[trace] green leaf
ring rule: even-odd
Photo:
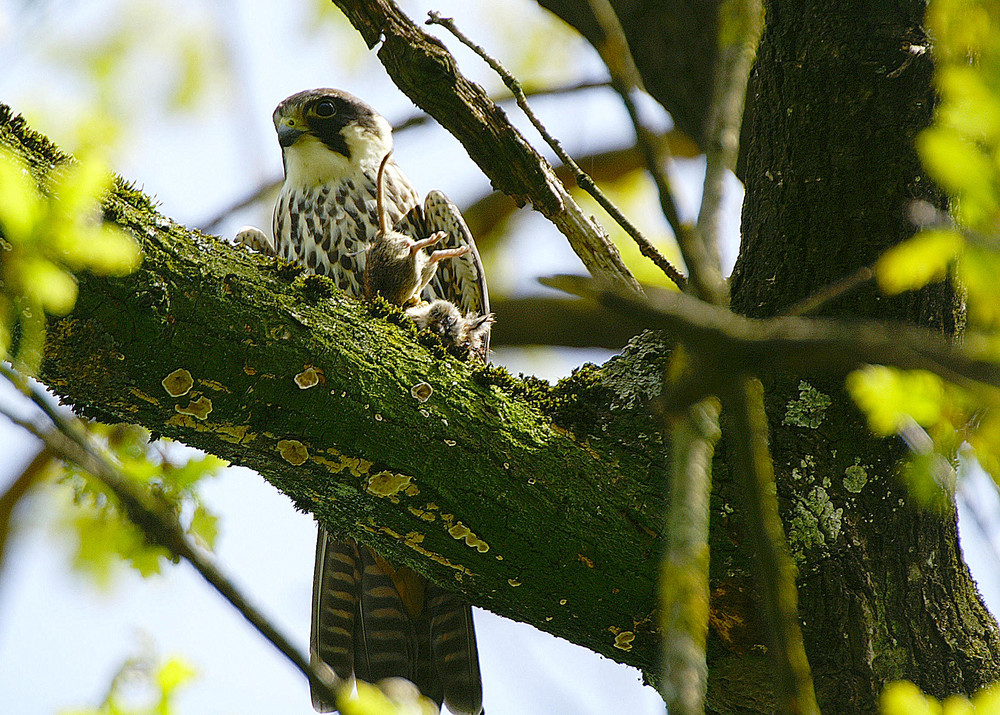
[[[884,689],[880,699],[880,709],[881,715],[941,715],[941,706],[934,698],[924,695],[916,685],[908,681],[899,681],[888,684]]]
[[[932,373],[924,371],[905,371],[882,366],[869,365],[848,375],[846,383],[851,396],[866,415],[872,432],[884,436],[892,434],[910,418],[924,427],[934,425],[941,419],[944,396],[944,385],[942,379]]]
[[[60,166],[54,173],[51,179],[51,194],[54,218],[59,221],[74,225],[86,220],[92,220],[100,200],[112,185],[112,176],[105,163],[97,158],[91,157]]]
[[[18,159],[7,149],[0,147],[0,231],[9,243],[16,244],[27,242],[34,230],[42,213],[42,204],[34,181]]]
[[[987,687],[981,690],[973,696],[972,701],[977,713],[1000,713],[1000,682]]]
[[[990,88],[984,80],[982,69],[968,65],[953,65],[942,67],[937,76],[936,81],[943,100],[937,111],[938,122],[943,125],[970,139],[983,141],[994,146],[1000,137],[1000,96]]]
[[[916,144],[927,171],[947,192],[960,199],[958,210],[960,217],[971,226],[977,227],[991,215],[991,208],[996,206],[996,197],[993,189],[996,179],[996,168],[990,157],[982,151],[980,147],[948,128],[935,125],[921,132],[917,139]]]
[[[984,328],[995,329],[1000,327],[1000,270],[1000,254],[969,245],[957,265],[957,275],[967,293],[967,305],[970,322]]]
[[[209,549],[214,549],[216,539],[218,535],[218,527],[219,521],[218,517],[206,509],[203,505],[199,504],[195,509],[188,532]]]
[[[79,266],[87,268],[99,275],[126,276],[135,271],[141,263],[142,256],[138,245],[132,237],[115,226],[103,224],[81,234],[81,239],[72,254]]]
[[[904,242],[895,246],[884,253],[875,265],[875,272],[880,286],[885,293],[892,295],[908,290],[914,290],[930,283],[945,279],[949,265],[964,246],[964,239],[958,231],[945,229],[929,229],[921,232]]]
[[[19,273],[20,283],[25,293],[44,308],[46,312],[56,315],[64,315],[69,313],[75,304],[77,296],[77,283],[73,275],[63,270],[43,257],[31,257],[21,263]]]
[[[197,672],[189,662],[175,655],[161,665],[156,674],[155,680],[162,692],[164,697],[170,697],[176,690],[196,677]]]

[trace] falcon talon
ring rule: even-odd
[[[261,253],[273,257],[277,256],[265,233],[260,229],[256,227],[247,225],[242,227],[238,230],[234,239],[235,244],[243,246],[254,252]]]

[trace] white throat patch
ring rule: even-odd
[[[384,118],[376,115],[377,133],[354,125],[346,126],[341,131],[351,155],[350,159],[331,149],[313,135],[304,134],[292,145],[283,149],[286,175],[286,185],[311,189],[321,183],[335,182],[347,176],[355,176],[365,170],[376,172],[382,159],[392,148],[391,127]]]

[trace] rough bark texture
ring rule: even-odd
[[[734,309],[751,316],[767,317],[875,259],[883,250],[913,234],[905,215],[910,199],[921,198],[940,204],[940,194],[923,174],[913,147],[913,136],[932,120],[930,53],[908,63],[904,45],[928,43],[920,25],[925,4],[916,1],[869,6],[796,3],[776,0],[768,5],[768,21],[751,87],[750,142],[745,148],[747,196],[743,222],[744,241],[732,284]],[[826,712],[873,712],[883,683],[905,677],[935,695],[972,691],[1000,677],[1000,644],[995,623],[983,606],[958,549],[954,508],[942,513],[918,508],[897,476],[896,462],[904,453],[895,440],[875,441],[836,379],[812,381],[815,394],[795,376],[772,376],[768,400],[774,456],[784,521],[799,563],[800,612],[821,708]],[[902,319],[952,333],[961,327],[962,310],[949,286],[940,284],[914,294],[886,300],[871,285],[829,307],[827,314]],[[712,705],[715,712],[767,712],[766,688],[755,694],[748,683],[766,683],[766,673],[752,674],[755,658],[747,649],[755,638],[716,638],[713,647]],[[732,519],[717,521],[713,555],[727,558],[713,562],[720,603],[729,603],[734,615],[743,609],[744,577],[734,577],[745,562],[738,551],[730,551]],[[732,499],[730,484],[719,479],[718,497]]]

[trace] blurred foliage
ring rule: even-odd
[[[88,426],[95,442],[107,448],[123,475],[151,492],[162,509],[179,519],[187,534],[209,550],[213,547],[218,531],[217,518],[201,501],[197,488],[202,479],[212,475],[225,465],[224,460],[164,441],[149,444],[149,433],[142,428],[126,425],[109,426],[92,423]],[[113,495],[98,481],[72,464],[66,464],[59,481],[70,489],[71,500],[61,519],[62,526],[74,541],[73,565],[106,587],[122,563],[128,564],[145,577],[160,572],[163,563],[172,556],[161,547],[148,541],[144,532],[122,513]]]
[[[1000,0],[931,0],[925,16],[934,47],[910,46],[908,62],[931,50],[935,64],[935,86],[939,96],[933,124],[918,135],[916,145],[926,171],[949,196],[951,217],[919,204],[913,207],[914,216],[925,226],[913,238],[882,254],[874,269],[882,291],[893,295],[951,277],[966,294],[968,325],[963,348],[978,358],[993,359],[1000,357],[1000,215]],[[911,459],[903,471],[918,493],[928,489],[934,466],[944,460],[954,462],[964,443],[970,445],[976,459],[1000,484],[1000,393],[984,385],[957,385],[932,374],[869,366],[850,375],[846,386],[867,416],[873,432],[884,435],[900,432],[911,448]],[[929,447],[917,450],[903,431],[914,423],[925,431]]]
[[[420,694],[415,685],[401,678],[385,679],[378,687],[363,681],[356,681],[356,694],[351,694],[346,687],[337,701],[337,708],[342,715],[437,715],[439,709],[430,699]]]
[[[173,656],[161,661],[154,654],[143,654],[128,659],[122,665],[114,677],[105,700],[96,708],[77,709],[62,711],[61,715],[170,715],[179,711],[173,705],[178,691],[198,675],[195,670],[184,658]]]
[[[989,686],[975,694],[971,699],[958,695],[950,696],[943,701],[922,693],[916,685],[908,681],[897,681],[887,685],[883,691],[880,704],[880,715],[994,715],[1000,712],[1000,685]]]
[[[144,92],[153,89],[160,93],[165,109],[180,112],[197,110],[201,103],[214,96],[228,96],[227,87],[232,75],[225,42],[211,8],[203,3],[181,2],[166,5],[148,0],[129,0],[118,5],[99,26],[98,36],[90,34],[66,42],[55,49],[55,55],[65,63],[67,69],[81,74],[95,89],[101,111],[138,120],[148,115],[148,107],[134,103],[136,85],[154,82],[154,87],[145,87]]]
[[[481,12],[482,25],[493,30],[504,49],[490,53],[501,58],[504,65],[520,82],[524,90],[528,91],[578,82],[581,78],[581,66],[586,66],[586,59],[595,57],[592,48],[577,31],[550,12],[540,12],[536,3],[525,0],[484,4]],[[491,72],[494,84],[490,85],[496,91],[506,93],[501,80]],[[605,69],[595,64],[595,75],[603,77]]]
[[[29,170],[7,149],[0,147],[0,315],[0,357],[11,360],[23,373],[34,374],[39,368],[47,314],[64,315],[73,309],[77,294],[76,271],[86,270],[105,275],[125,275],[133,271],[140,262],[139,248],[133,239],[118,228],[101,220],[100,201],[111,186],[112,177],[101,160],[92,156],[56,167],[50,174],[43,192],[39,189]]]

